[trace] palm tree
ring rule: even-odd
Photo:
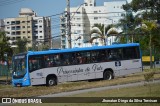
[[[90,39],[91,37],[90,42],[91,43],[93,43],[93,40],[96,39],[100,38],[102,41],[103,45],[105,45],[106,34],[107,34],[108,30],[112,28],[113,25],[109,25],[106,27],[105,28],[105,35],[104,32],[104,24],[94,24],[94,25],[90,33]],[[118,34],[118,32],[116,31],[110,31],[108,34]],[[92,34],[96,34],[96,35],[92,37]]]
[[[134,17],[132,13],[128,13],[124,16],[123,17],[123,18],[119,20],[119,22],[116,26],[121,28],[123,31],[122,33],[121,31],[121,39],[120,37],[121,42],[125,43],[126,42],[128,43],[130,39],[132,42],[135,42],[133,41],[138,39],[135,39],[137,34],[135,34],[135,31],[136,27],[140,25],[142,21],[142,17],[141,19],[139,14],[135,16]],[[126,38],[128,40],[125,41]]]

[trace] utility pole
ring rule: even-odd
[[[27,53],[28,51],[28,15],[27,17]]]
[[[70,20],[71,22],[70,17],[70,0],[67,0],[67,28],[68,42],[68,47],[71,48],[72,48],[71,41],[71,25]]]
[[[7,76],[6,80],[6,84],[8,84],[8,77],[9,65],[8,58],[8,54],[6,53],[4,54],[5,60],[5,64],[7,67],[7,75],[5,76]]]

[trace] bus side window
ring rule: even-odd
[[[78,53],[80,52],[76,53],[76,57],[78,57],[76,59],[78,64],[82,64],[83,60],[82,62],[82,57],[80,53]]]
[[[91,62],[94,62],[92,63],[97,62],[97,52],[95,51],[91,51]]]
[[[137,52],[138,50],[139,49],[135,47],[132,47],[128,48],[124,48],[123,51],[124,56],[123,54],[124,58],[125,59],[127,60],[128,59],[135,59],[139,58],[139,52]]]
[[[97,52],[97,58],[98,62],[102,62],[106,61],[106,51],[105,50],[101,50]]]
[[[76,55],[76,53],[72,53],[71,56],[71,64],[73,65],[77,65],[78,63]]]
[[[35,71],[34,70],[33,66],[34,67],[33,65],[32,58],[29,58],[29,72]]]
[[[43,68],[43,63],[42,56],[35,56],[33,57],[29,57],[29,70],[30,72]]]

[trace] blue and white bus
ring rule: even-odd
[[[45,85],[51,86],[56,85],[56,84],[68,81],[79,81],[86,80],[99,79],[110,80],[117,76],[123,76],[134,73],[143,71],[142,66],[142,62],[141,57],[140,48],[138,43],[132,43],[130,44],[117,44],[109,46],[98,46],[83,48],[77,48],[69,49],[57,50],[35,51],[30,51],[26,53],[20,54],[13,56],[13,65],[12,84],[15,86],[21,86],[40,85],[47,84]]]

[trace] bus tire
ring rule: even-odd
[[[105,80],[109,80],[113,79],[113,73],[110,71],[105,71],[103,75],[103,79]]]
[[[46,84],[48,86],[53,86],[57,85],[57,81],[56,78],[52,77],[48,77],[46,81],[47,81]]]

